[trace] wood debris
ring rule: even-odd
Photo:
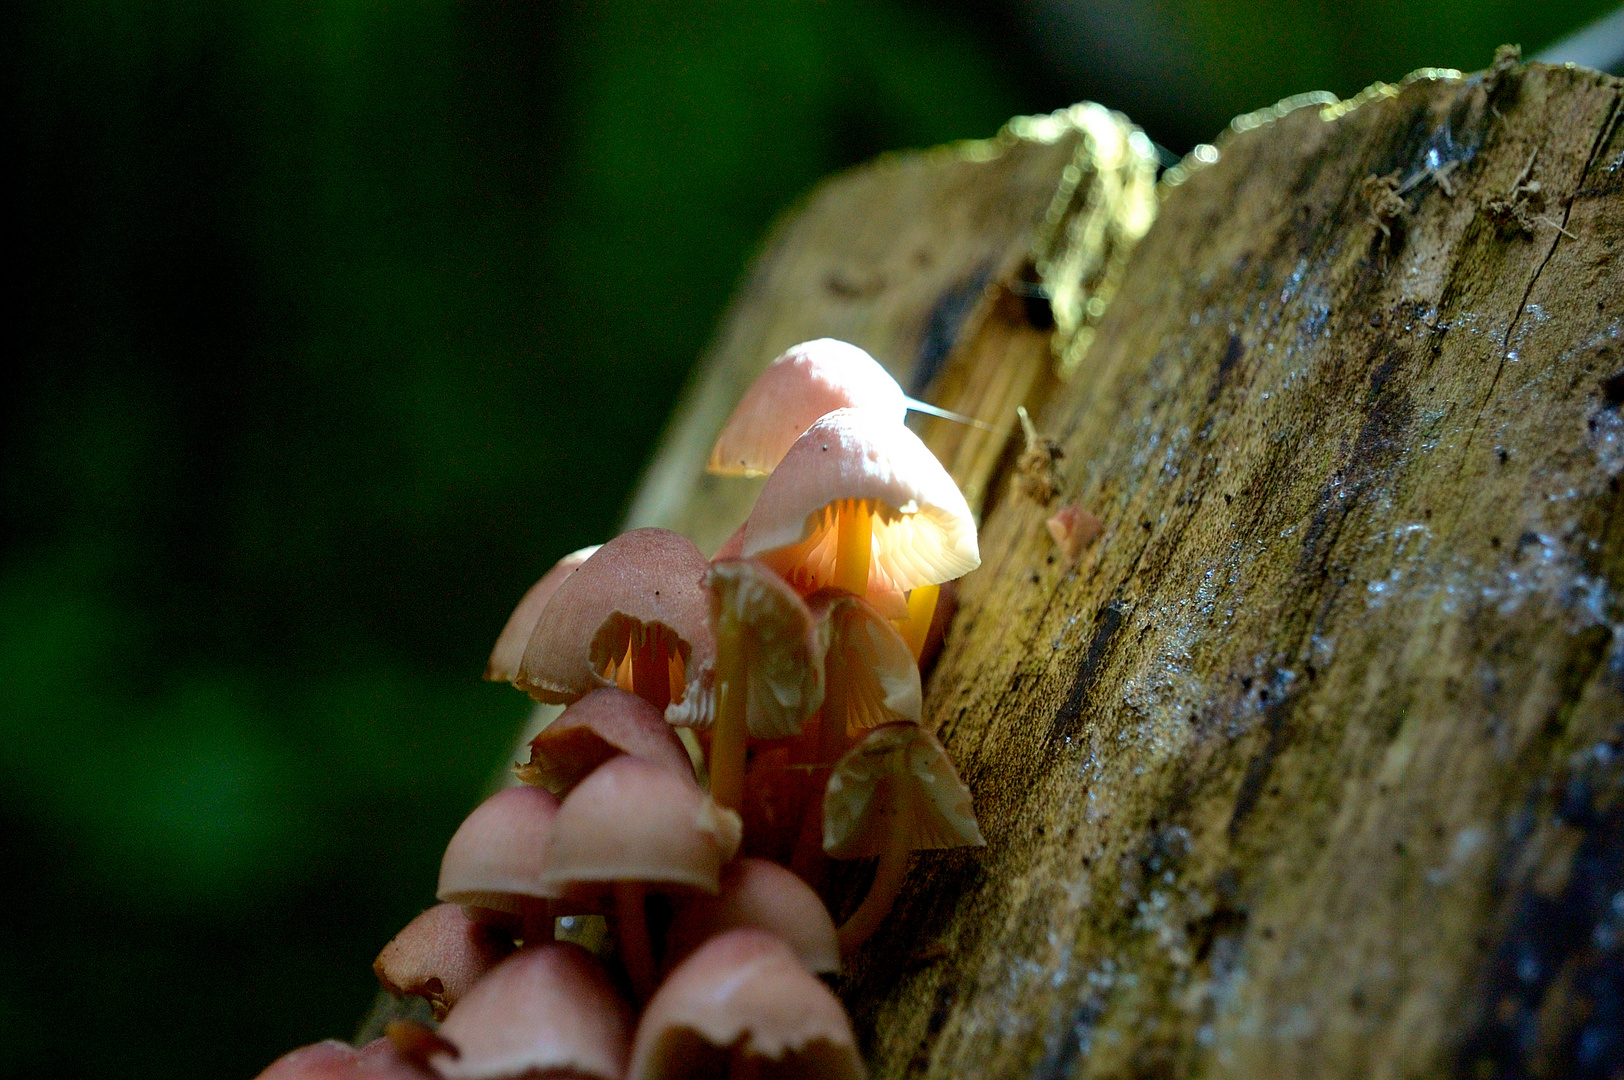
[[[1042,506],[1047,506],[1058,496],[1060,488],[1058,463],[1064,456],[1064,452],[1056,441],[1040,435],[1024,406],[1018,406],[1017,411],[1026,441],[1026,447],[1016,464],[1018,486],[1021,492]]]

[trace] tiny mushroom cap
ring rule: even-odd
[[[840,969],[840,957],[835,926],[817,893],[787,868],[765,859],[741,858],[723,870],[720,896],[687,899],[678,907],[666,937],[666,965],[673,968],[706,941],[726,931],[743,927],[753,927],[774,934],[791,948],[809,973],[832,973]]]
[[[638,696],[613,687],[594,691],[566,708],[563,713],[530,742],[531,756],[529,763],[514,768],[521,780],[562,796],[597,767],[618,754],[629,754],[693,780],[693,765],[678,736],[656,708]]]
[[[922,726],[910,723],[892,723],[873,729],[843,756],[830,775],[824,798],[824,849],[835,858],[852,859],[881,855],[894,846],[909,850],[985,845],[974,815],[970,795],[940,742]]]
[[[898,618],[906,612],[903,594],[916,587],[956,579],[980,564],[974,518],[957,484],[912,431],[861,409],[842,409],[822,417],[796,442],[765,485],[747,521],[742,554],[761,559],[806,594],[838,582],[836,562],[840,544],[840,515],[854,511],[872,515],[872,534],[865,592],[872,601],[886,606],[885,615]]]
[[[526,646],[549,599],[568,576],[598,550],[598,544],[576,550],[565,556],[526,592],[513,612],[498,638],[488,661],[484,676],[485,680],[512,682],[517,678]]]
[[[689,778],[630,755],[620,755],[603,764],[572,789],[560,808],[542,859],[541,881],[554,894],[591,894],[619,882],[638,882],[716,894],[721,867],[734,857],[740,842],[740,820],[735,813],[721,808]]]
[[[470,920],[460,905],[446,902],[424,911],[383,948],[372,967],[383,988],[396,997],[419,996],[429,1001],[436,1019],[443,1019],[445,1014],[480,978],[513,950],[511,942],[487,925]]]
[[[715,649],[705,620],[710,600],[702,583],[710,563],[689,539],[665,529],[647,528],[630,531],[609,541],[564,580],[550,598],[525,649],[516,684],[540,701],[558,704],[571,702],[596,689],[616,685],[614,669],[630,658],[649,663],[652,683],[666,686],[656,703],[662,707],[686,682],[664,666],[711,667]]]
[[[853,734],[888,723],[908,721],[918,724],[922,714],[922,690],[919,668],[908,645],[894,625],[862,599],[830,589],[815,595],[809,602],[815,616],[821,619],[829,645],[826,655],[827,687],[823,716],[824,724],[843,725],[844,734]]]
[[[558,895],[542,883],[542,859],[560,804],[548,791],[523,785],[499,791],[475,809],[454,834],[443,857],[436,898],[446,902],[523,916],[535,910],[539,902]]]
[[[255,1080],[433,1080],[433,1074],[401,1055],[386,1039],[380,1038],[359,1049],[331,1039],[294,1050],[272,1063]]]
[[[713,475],[756,476],[771,474],[796,440],[823,415],[836,410],[855,407],[869,410],[888,423],[902,425],[908,401],[897,381],[867,352],[847,342],[826,338],[795,345],[777,358],[753,383],[735,409],[714,446],[707,468]]]
[[[628,1080],[672,1080],[720,1076],[791,1077],[807,1080],[859,1080],[866,1075],[847,1015],[837,999],[817,978],[807,972],[791,947],[761,930],[742,928],[714,937],[675,969],[646,1008],[633,1044]]]
[[[824,641],[813,613],[793,588],[764,564],[748,558],[714,561],[706,578],[710,594],[710,627],[718,647],[739,651],[746,685],[746,714],[749,733],[754,738],[783,738],[799,734],[804,721],[821,706],[824,696]],[[667,707],[665,719],[675,726],[708,727],[715,718],[715,673],[695,670],[691,674],[690,686],[682,702]]]
[[[444,1080],[493,1080],[541,1076],[621,1080],[626,1070],[632,1013],[594,957],[581,947],[566,942],[548,942],[521,950],[494,969],[450,1013],[438,1033],[456,1047],[460,1055],[437,1054],[430,1060]]]

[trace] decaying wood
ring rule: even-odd
[[[984,500],[983,567],[966,580],[943,660],[928,684],[927,711],[970,782],[989,847],[917,858],[903,901],[842,982],[878,1077],[1612,1075],[1624,1055],[1624,656],[1617,642],[1624,549],[1618,478],[1624,467],[1624,286],[1613,255],[1624,234],[1620,83],[1591,71],[1532,66],[1484,78],[1427,78],[1342,103],[1311,97],[1237,123],[1217,162],[1168,191],[1089,347],[1073,321],[1059,351],[1076,374],[1061,380],[1023,286],[1066,262],[1040,250],[1080,136],[1004,140],[999,150],[898,157],[829,184],[781,228],[754,271],[637,502],[633,523],[677,526],[714,547],[741,519],[755,488],[699,476],[708,443],[747,379],[787,343],[824,334],[854,339],[939,403],[1004,421],[1023,400],[1062,446],[1061,496],[1098,515],[1105,529],[1075,564],[1055,556],[1044,508],[1005,482],[1019,442],[933,424],[932,444]],[[1524,217],[1489,205],[1534,181],[1543,205]],[[1075,244],[1081,202],[1072,191],[1052,216]],[[1373,215],[1367,180],[1397,173],[1384,201]]]

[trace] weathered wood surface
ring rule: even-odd
[[[827,333],[864,343],[918,390],[920,356],[942,365],[930,383],[965,409],[975,385],[1007,402],[1056,390],[1039,422],[1064,443],[1064,491],[1104,519],[1104,534],[1075,567],[1056,558],[1038,507],[998,480],[1010,457],[1000,445],[965,453],[985,468],[984,566],[969,579],[925,708],[969,780],[989,843],[985,851],[920,856],[898,909],[843,980],[878,1077],[1615,1075],[1624,1056],[1624,658],[1617,640],[1624,558],[1618,475],[1624,468],[1622,281],[1613,257],[1624,231],[1620,82],[1593,72],[1535,66],[1501,76],[1419,81],[1348,106],[1319,104],[1240,125],[1215,164],[1168,193],[1074,379],[1059,386],[1046,368],[1007,386],[1048,344],[1006,286],[1020,281],[1069,154],[1059,141],[1011,143],[998,162],[903,157],[825,188],[779,231],[744,290],[635,507],[633,523],[673,525],[714,546],[742,517],[754,490],[699,478],[705,448],[745,381],[784,344]],[[1383,175],[1404,212],[1373,215]]]

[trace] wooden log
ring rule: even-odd
[[[1016,447],[931,426],[933,446],[984,499],[983,567],[969,578],[925,707],[973,788],[988,848],[917,858],[902,902],[842,981],[877,1077],[1614,1075],[1624,1057],[1624,658],[1618,643],[1624,543],[1618,476],[1624,469],[1624,292],[1613,254],[1624,233],[1620,82],[1587,70],[1504,63],[1467,79],[1438,72],[1346,102],[1313,96],[1237,121],[1210,165],[1169,190],[1092,342],[1071,309],[1056,374],[1047,326],[1022,287],[1067,264],[1056,231],[1096,261],[1105,293],[1143,215],[1123,201],[1096,220],[1113,238],[1088,240],[1089,161],[1078,129],[886,161],[826,186],[778,230],[736,304],[636,503],[632,523],[672,525],[714,546],[741,520],[755,489],[700,476],[706,446],[744,384],[783,345],[823,334],[852,338],[944,404],[1009,422],[1008,406],[1053,394],[1038,422],[1062,442],[1061,497],[1099,516],[1104,532],[1073,564],[1056,551],[1041,507],[1006,481]]]

